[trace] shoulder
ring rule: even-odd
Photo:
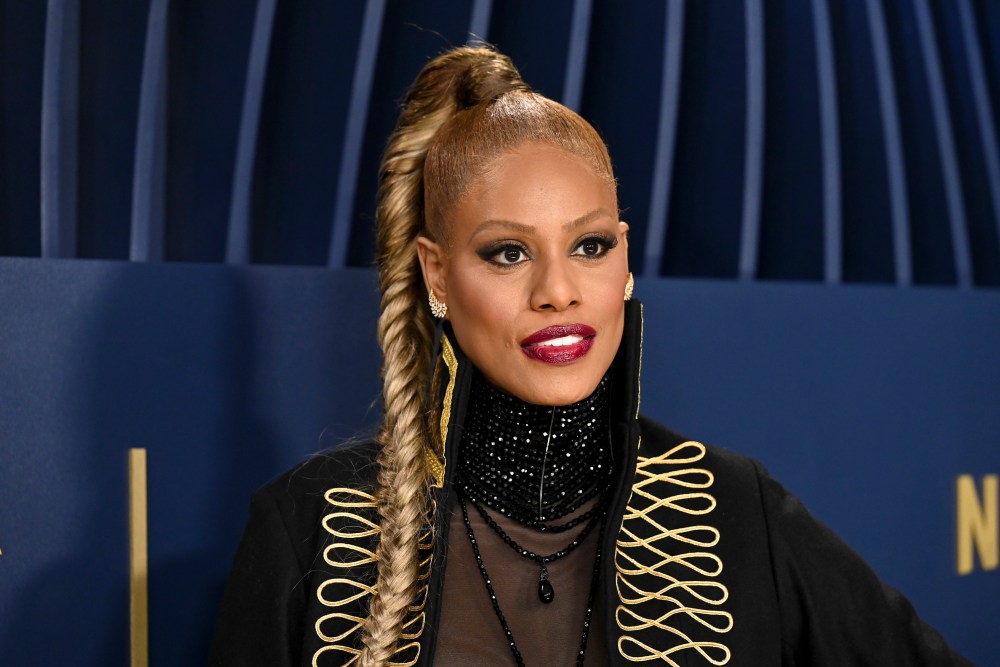
[[[373,485],[377,472],[376,458],[379,446],[373,440],[349,443],[315,454],[260,488],[254,494],[254,498],[274,502],[279,504],[292,503],[314,497],[322,498],[328,489],[337,487],[364,488]]]
[[[742,487],[746,490],[759,491],[761,477],[768,477],[765,469],[759,462],[747,456],[718,446],[702,444],[699,440],[682,435],[643,415],[639,415],[639,422],[642,439],[640,455],[645,457],[668,456],[672,451],[677,458],[689,459],[712,471],[718,484],[727,488]]]
[[[348,490],[364,493],[374,490],[377,473],[376,461],[379,445],[372,441],[350,443],[315,454],[257,490],[251,498],[251,519],[256,515],[269,516],[271,525],[279,526],[286,533],[304,565],[315,556],[315,540],[320,533],[317,529],[324,517],[330,510],[330,494]]]
[[[314,455],[257,490],[251,498],[248,519],[232,568],[217,620],[210,664],[297,664],[302,651],[301,642],[308,629],[305,610],[316,602],[311,578],[329,576],[320,552],[332,534],[323,529],[324,517],[331,513],[332,500],[346,489],[366,489],[374,483],[378,446],[370,441],[346,445]]]

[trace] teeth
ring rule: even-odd
[[[574,344],[581,341],[584,337],[577,335],[570,335],[568,336],[552,339],[539,343],[538,346],[551,347],[566,346]]]

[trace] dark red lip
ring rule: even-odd
[[[570,324],[546,327],[530,335],[520,342],[522,351],[530,358],[549,364],[560,365],[572,363],[586,355],[589,351],[593,343],[593,339],[597,332],[590,326],[582,324]],[[539,345],[547,341],[572,335],[581,336],[581,340],[573,344],[555,347]]]
[[[560,325],[547,327],[532,334],[520,342],[521,347],[538,344],[546,341],[571,335],[578,335],[586,338],[590,338],[596,335],[596,330],[589,326],[584,324],[571,324],[567,325]]]

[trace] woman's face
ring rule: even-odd
[[[621,341],[624,321],[624,291],[628,276],[626,224],[618,220],[615,195],[607,183],[584,160],[551,145],[530,143],[497,157],[485,175],[474,180],[463,197],[447,214],[448,239],[440,245],[422,237],[417,243],[426,283],[448,307],[447,317],[464,352],[493,385],[531,404],[565,405],[582,399],[592,393],[612,362]]]

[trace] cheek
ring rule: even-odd
[[[517,303],[516,295],[494,281],[473,279],[457,282],[450,287],[450,298],[454,311],[453,326],[458,337],[479,340],[488,340],[503,336],[507,327],[513,320],[512,306]]]
[[[618,310],[624,311],[624,298],[623,300],[625,278],[618,279],[624,272],[616,271],[596,273],[587,280],[585,295],[594,307],[604,313],[611,313]]]
[[[610,359],[603,359],[604,355],[612,357],[617,352],[621,339],[624,322],[625,302],[623,298],[624,288],[624,278],[619,279],[623,272],[616,271],[611,275],[606,275],[602,278],[594,280],[587,285],[590,304],[590,313],[600,322],[603,334],[602,339],[602,359],[610,364]]]

